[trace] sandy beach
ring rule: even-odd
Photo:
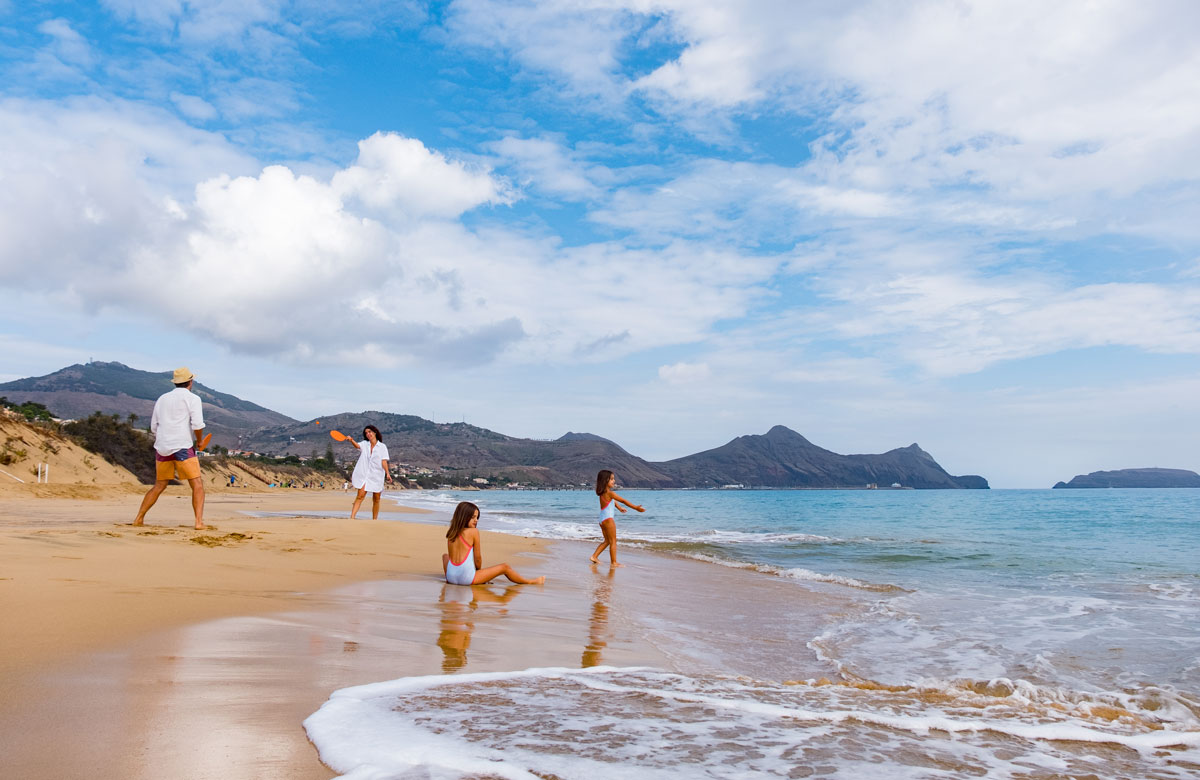
[[[171,488],[151,513],[144,528],[130,526],[141,488],[116,486],[80,490],[33,485],[0,494],[0,603],[8,628],[0,648],[0,750],[7,772],[26,778],[105,777],[329,777],[299,725],[338,686],[406,675],[405,659],[392,648],[375,656],[351,637],[371,596],[351,586],[388,580],[419,581],[435,603],[441,587],[438,566],[444,543],[441,525],[395,522],[406,511],[387,501],[385,519],[349,521],[350,495],[311,491],[209,493],[205,531],[192,531],[187,488]],[[543,550],[541,542],[488,534],[486,560],[523,562],[520,556]],[[271,640],[248,643],[225,632],[256,618]],[[502,604],[520,594],[508,589],[479,590],[478,598]],[[337,658],[360,650],[349,678],[339,678]],[[443,644],[466,646],[471,638],[456,637],[453,614]],[[441,658],[437,645],[422,642],[422,653]],[[279,615],[305,615],[288,627]],[[187,675],[206,669],[200,680]]]
[[[348,520],[350,496],[327,491],[215,492],[208,497],[206,531],[193,531],[186,488],[171,488],[140,529],[129,524],[141,491],[135,486],[29,486],[0,494],[0,603],[9,626],[0,654],[0,750],[7,771],[24,778],[330,778],[336,774],[322,763],[302,724],[339,689],[401,678],[553,667],[575,669],[603,666],[671,668],[685,655],[690,667],[728,674],[748,663],[766,673],[833,674],[831,666],[804,666],[761,630],[776,614],[746,614],[747,604],[793,604],[788,623],[808,635],[846,599],[810,592],[798,602],[794,585],[778,578],[630,549],[622,551],[622,569],[587,565],[593,543],[541,540],[487,532],[484,518],[485,563],[509,561],[529,576],[548,575],[545,586],[514,586],[504,581],[466,589],[445,584],[439,568],[447,517],[386,502],[380,520]],[[706,648],[696,666],[695,647]]]
[[[639,532],[628,517],[620,569],[588,565],[594,527],[574,509],[585,494],[480,494],[485,563],[509,561],[527,576],[547,575],[544,586],[450,586],[440,576],[444,530],[455,495],[389,495],[379,520],[348,520],[350,496],[329,491],[213,491],[203,532],[193,531],[186,488],[172,488],[141,529],[128,525],[141,491],[136,485],[33,486],[0,489],[0,598],[7,624],[0,650],[0,775],[27,778],[294,778],[324,780],[340,773],[402,778],[436,770],[463,777],[514,775],[621,778],[641,768],[664,776],[974,777],[1016,768],[1039,780],[1071,776],[1177,778],[1198,767],[1194,710],[1193,593],[1164,579],[1120,614],[1125,624],[1143,611],[1162,632],[1120,636],[1086,610],[1029,612],[1032,598],[982,590],[965,600],[958,585],[943,605],[935,575],[895,585],[796,568],[787,571],[710,556],[719,543],[753,546],[755,534],[730,530],[671,536],[671,524],[691,521],[697,506],[762,507],[781,501],[776,519],[821,502],[822,514],[860,513],[885,501],[911,512],[913,497],[858,494],[653,495],[659,515]],[[1020,655],[1005,675],[1003,642],[1034,642],[1040,657],[1130,654],[1149,682],[1094,691],[1023,667]],[[807,556],[879,556],[880,545],[770,528],[758,550],[789,546]],[[919,548],[954,564],[954,536],[922,528]],[[1053,650],[1063,622],[1090,638]],[[1096,595],[1067,593],[1052,603],[1105,605]],[[1090,660],[1072,673],[1103,675],[1110,666]],[[1029,620],[1049,621],[1049,628],[1030,640]],[[1027,627],[988,635],[996,620]],[[890,559],[876,571],[898,578],[901,566]],[[551,539],[525,538],[524,529],[561,534]],[[870,539],[896,532],[879,524]],[[936,507],[957,497],[928,496]],[[403,509],[397,500],[433,509]]]

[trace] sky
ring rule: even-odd
[[[519,437],[555,438],[570,430],[602,434],[650,461],[679,457],[783,424],[836,453],[869,453],[918,443],[953,474],[982,474],[997,488],[1041,488],[1093,470],[1158,466],[1200,471],[1200,5],[1191,1],[799,2],[792,0],[454,0],[450,2],[271,0],[105,0],[89,3],[0,0],[0,382],[96,359],[160,372],[187,364],[203,383],[301,419],[371,409],[474,424]]]

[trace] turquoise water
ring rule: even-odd
[[[474,769],[442,767],[450,777],[475,776],[482,766],[501,776],[625,777],[632,767],[658,777],[800,777],[1195,778],[1200,770],[1200,490],[784,491],[630,491],[620,493],[648,511],[617,515],[618,535],[635,577],[608,578],[605,564],[590,571],[584,558],[599,538],[597,498],[585,491],[404,493],[394,499],[440,512],[429,520],[444,523],[459,499],[479,504],[483,530],[588,543],[546,562],[553,577],[594,582],[593,631],[633,632],[672,652],[672,669],[531,670],[462,678],[449,688],[441,677],[413,678],[340,693],[309,726],[321,750],[378,751],[378,766],[434,767],[411,746],[443,738],[468,748]],[[657,564],[642,551],[707,562],[689,572]],[[597,723],[620,740],[587,741]],[[456,710],[460,701],[471,701],[471,713]]]
[[[919,587],[938,582],[1028,584],[1028,580],[1064,575],[1113,580],[1195,580],[1200,567],[1200,490],[1139,490],[850,491],[622,491],[624,497],[647,508],[645,515],[631,511],[617,517],[620,538],[630,543],[685,553],[700,552],[730,560],[788,568],[801,567],[826,574]],[[596,538],[597,497],[586,491],[491,491],[435,494],[400,501],[440,508],[468,499],[482,506],[485,527],[507,532],[566,539]]]

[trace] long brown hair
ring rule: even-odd
[[[602,496],[607,489],[610,478],[614,476],[612,470],[600,470],[597,476],[595,492],[597,496]]]
[[[454,512],[450,526],[446,536],[447,539],[452,541],[458,538],[468,526],[471,519],[479,510],[477,506],[470,502],[463,501],[458,504]]]

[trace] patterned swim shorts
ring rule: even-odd
[[[173,479],[180,479],[187,480],[199,478],[201,474],[198,459],[194,448],[186,448],[167,455],[155,452],[156,468],[156,479],[160,481],[167,481]]]

